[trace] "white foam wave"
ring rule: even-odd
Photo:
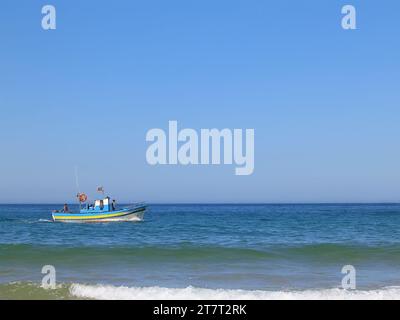
[[[396,300],[400,299],[400,287],[390,287],[374,290],[358,290],[328,289],[296,291],[278,291],[244,290],[210,289],[192,287],[182,288],[146,287],[133,287],[102,285],[93,285],[73,284],[70,288],[70,294],[76,297],[85,299],[118,300]]]

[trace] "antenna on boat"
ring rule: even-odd
[[[77,198],[79,205],[80,211],[81,209],[81,202],[79,196],[80,198],[80,192],[79,181],[78,172],[78,168],[79,167],[75,166],[75,179],[77,191]]]

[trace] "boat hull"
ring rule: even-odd
[[[116,211],[100,213],[63,213],[52,213],[53,221],[58,222],[104,222],[127,221],[143,221],[144,215],[146,208],[145,206],[139,206],[139,207],[124,209]]]

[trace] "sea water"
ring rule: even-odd
[[[97,299],[305,299],[400,298],[400,204],[375,204],[211,205],[171,205],[150,205],[143,222],[79,223],[54,223],[51,219],[51,210],[61,205],[0,205],[0,298],[67,299],[84,298]],[[45,290],[40,287],[43,276],[41,272],[43,265],[55,266],[57,286],[55,290]],[[356,271],[356,290],[346,291],[341,288],[342,279],[345,275],[340,272],[345,265],[353,265]]]

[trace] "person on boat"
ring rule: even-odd
[[[116,203],[115,199],[113,199],[111,204],[112,210],[113,211],[117,210],[116,209]]]
[[[64,204],[64,206],[62,210],[60,211],[64,213],[70,212],[69,211],[69,209],[67,204]]]

